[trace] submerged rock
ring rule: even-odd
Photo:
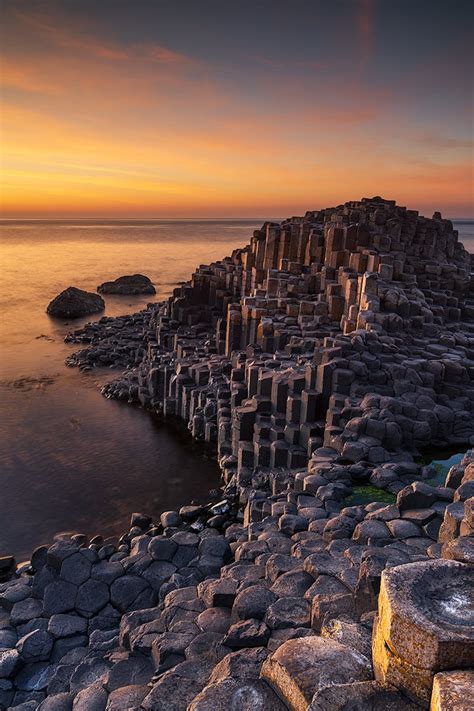
[[[126,295],[155,294],[156,291],[150,279],[142,274],[137,274],[118,277],[118,278],[112,281],[108,281],[103,283],[96,288],[98,292],[107,294]]]
[[[102,298],[97,294],[88,292],[71,286],[64,290],[50,302],[47,308],[47,313],[51,316],[62,318],[76,318],[100,312],[105,309],[105,304]]]

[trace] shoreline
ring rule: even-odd
[[[379,589],[390,600],[391,570],[398,571],[408,589],[414,575],[422,575],[429,593],[434,579],[447,575],[465,586],[474,571],[474,455],[468,451],[461,464],[451,467],[444,487],[425,484],[434,471],[413,460],[429,444],[474,446],[474,297],[470,258],[449,223],[436,213],[431,220],[376,197],[262,226],[248,246],[209,266],[203,266],[166,301],[131,316],[101,319],[72,334],[67,341],[86,345],[66,362],[85,371],[99,365],[127,368],[120,377],[104,386],[102,394],[160,412],[166,420],[181,419],[194,438],[216,448],[224,483],[222,500],[204,507],[187,506],[161,515],[159,525],[143,514],[133,514],[130,531],[120,538],[118,547],[78,536],[36,549],[30,564],[0,586],[4,625],[6,682],[0,689],[0,705],[27,703],[38,709],[48,697],[60,696],[77,711],[89,708],[95,699],[122,701],[133,691],[133,708],[162,709],[163,699],[172,698],[176,709],[203,711],[248,688],[266,709],[340,709],[313,671],[331,654],[331,678],[346,700],[360,692],[362,704],[391,702],[394,708],[428,708],[439,660],[426,667],[391,640]],[[440,668],[448,672],[474,664],[474,628],[443,620],[453,638],[461,633],[468,656]],[[344,500],[365,483],[393,495],[395,501],[346,506]],[[413,613],[406,602],[398,616],[408,626]],[[410,673],[396,673],[398,656],[411,664]],[[420,600],[416,612],[425,628],[427,611]],[[416,648],[418,630],[410,627]],[[383,657],[390,641],[392,657]]]

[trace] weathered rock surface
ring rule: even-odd
[[[460,671],[442,672],[435,675],[433,683],[433,687],[430,707],[430,711],[468,711],[474,707],[474,670],[458,670]]]
[[[295,711],[305,711],[316,693],[333,684],[346,683],[370,679],[371,669],[368,660],[362,655],[336,641],[315,636],[286,642],[263,663],[261,674],[264,679],[270,683],[289,707]]]
[[[60,318],[76,318],[97,313],[104,310],[105,304],[102,298],[97,294],[89,292],[73,287],[68,287],[52,300],[47,307],[47,313],[52,316]]]

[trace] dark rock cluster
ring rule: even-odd
[[[158,523],[136,513],[129,532],[116,542],[76,535],[35,551],[30,564],[16,569],[11,558],[0,563],[0,680],[0,706],[27,709],[212,711],[230,709],[339,711],[391,710],[472,708],[474,652],[474,458],[471,451],[449,471],[443,486],[435,481],[433,468],[417,461],[426,445],[469,447],[474,444],[474,299],[470,260],[451,224],[437,213],[430,220],[378,197],[263,225],[246,248],[221,261],[199,269],[166,303],[152,305],[134,316],[100,320],[69,336],[69,341],[88,345],[68,361],[84,369],[102,365],[127,367],[123,374],[104,388],[104,393],[185,421],[193,437],[216,445],[224,480],[223,499],[216,504],[163,513]],[[380,500],[356,504],[350,496],[367,486],[380,490]]]

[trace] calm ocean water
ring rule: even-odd
[[[154,515],[196,499],[206,499],[208,490],[219,484],[218,464],[190,443],[190,439],[161,424],[146,412],[101,397],[98,387],[113,375],[110,370],[88,374],[64,367],[64,359],[75,347],[63,343],[65,334],[91,318],[66,322],[49,319],[44,310],[51,299],[69,284],[91,291],[100,283],[123,274],[141,272],[152,278],[157,290],[156,301],[168,297],[178,282],[188,279],[197,265],[221,258],[248,241],[253,229],[264,221],[236,220],[82,221],[59,222],[0,222],[0,554],[15,553],[19,559],[28,555],[36,545],[50,541],[56,533],[67,530],[111,535],[125,531],[131,511],[143,511]],[[140,310],[154,297],[105,297],[107,316]]]
[[[178,282],[187,279],[197,265],[227,256],[236,246],[243,246],[263,220],[204,220],[80,221],[5,221],[0,223],[0,554],[14,553],[20,559],[27,556],[36,545],[50,541],[56,533],[67,530],[113,535],[124,531],[131,511],[144,511],[153,515],[205,496],[219,481],[218,465],[190,442],[189,438],[170,429],[143,411],[101,397],[99,387],[112,372],[85,374],[64,367],[64,359],[74,348],[63,343],[64,335],[90,318],[68,323],[50,319],[44,310],[53,297],[69,284],[93,291],[100,282],[125,274],[140,272],[150,276],[157,289],[156,301],[167,297]],[[152,299],[148,297],[107,297],[105,314],[112,315],[136,311]],[[474,252],[474,221],[464,220],[457,225],[467,248]]]

